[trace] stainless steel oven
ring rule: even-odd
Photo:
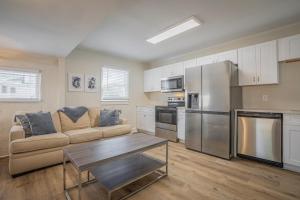
[[[165,78],[161,79],[161,92],[177,92],[184,91],[184,76],[177,76],[173,77]]]
[[[177,108],[175,107],[160,106],[156,106],[156,117],[155,115],[156,121],[156,127],[155,132],[156,136],[160,137],[165,138],[171,141],[176,142],[178,141],[177,136]]]

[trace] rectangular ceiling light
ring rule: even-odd
[[[194,17],[192,17],[185,21],[168,29],[157,35],[153,37],[146,40],[148,42],[154,44],[156,44],[162,41],[170,38],[177,35],[182,33],[193,28],[197,27],[201,25],[200,21],[198,20]]]

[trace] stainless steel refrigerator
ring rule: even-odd
[[[238,70],[237,66],[228,61],[218,63],[194,67],[186,69],[185,74],[186,108],[186,147],[198,151],[226,159],[230,159],[233,151],[234,116],[234,109],[242,107],[242,94],[241,89],[238,85]]]

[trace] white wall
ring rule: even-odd
[[[128,119],[131,124],[135,127],[136,121],[136,105],[143,105],[148,103],[143,91],[143,72],[145,69],[143,65],[139,63],[126,59],[113,56],[90,50],[82,49],[75,49],[66,59],[66,73],[78,73],[82,74],[86,73],[95,74],[100,78],[100,72],[102,67],[106,65],[128,70],[130,78],[129,91],[129,99],[128,103],[114,102],[116,103],[100,102],[100,89],[97,93],[77,92],[72,92],[66,91],[66,105],[69,106],[99,106],[102,108],[114,108],[121,109],[122,111],[121,117]]]
[[[55,111],[59,106],[64,105],[64,75],[59,72],[64,69],[63,63],[59,63],[57,58],[53,57],[49,57],[32,54],[27,54],[19,52],[4,50],[0,50],[0,67],[18,68],[35,69],[41,70],[42,76],[42,101],[40,102],[25,103],[9,102],[0,102],[0,156],[7,155],[8,151],[8,141],[9,131],[11,127],[12,123],[13,114],[17,111],[25,111],[29,112],[42,111]]]

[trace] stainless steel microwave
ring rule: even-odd
[[[161,79],[161,92],[177,92],[184,91],[184,76],[175,76],[173,77],[165,78]]]

